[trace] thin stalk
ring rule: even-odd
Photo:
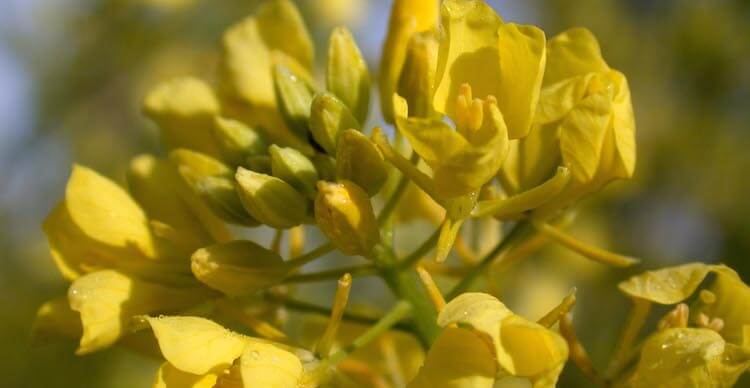
[[[383,226],[388,221],[393,212],[396,208],[407,187],[410,182],[407,176],[402,173],[398,181],[394,190],[377,217],[378,225]],[[419,160],[419,156],[413,151],[409,161],[416,164]]]
[[[633,298],[633,306],[623,329],[614,354],[610,360],[604,377],[608,380],[619,374],[624,366],[633,345],[645,323],[651,308],[651,302],[641,299]]]
[[[333,244],[329,242],[318,247],[307,253],[287,261],[288,265],[293,268],[299,268],[312,261],[334,250]]]
[[[337,279],[346,273],[350,273],[352,277],[373,275],[377,273],[377,269],[371,264],[367,264],[365,265],[355,266],[338,268],[329,270],[311,273],[297,274],[288,277],[283,280],[284,284],[306,283],[328,281]]]
[[[526,234],[529,225],[526,221],[522,221],[515,225],[508,235],[501,241],[488,253],[484,256],[478,264],[471,268],[464,278],[460,280],[446,296],[446,300],[450,301],[457,296],[470,288],[479,276],[485,273],[494,260]]]
[[[366,331],[347,346],[341,349],[329,357],[328,361],[334,365],[341,361],[356,350],[361,348],[376,339],[381,335],[392,328],[413,311],[411,304],[405,301],[400,301],[385,315]]]

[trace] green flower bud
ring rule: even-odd
[[[356,130],[348,129],[342,132],[338,145],[336,159],[336,173],[338,178],[352,181],[362,188],[371,196],[376,194],[380,189],[386,180],[388,171],[383,157],[381,153],[372,141],[366,136]]]
[[[334,183],[322,181],[318,182],[318,195],[315,201],[315,216],[318,226],[323,232],[339,250],[348,255],[358,255],[367,256],[380,238],[378,226],[371,203],[366,192],[352,182],[344,180],[338,183]]]
[[[245,211],[234,189],[234,183],[231,177],[231,169],[219,161],[201,153],[180,149],[170,153],[170,160],[176,167],[180,175],[194,193],[219,217],[229,223],[250,226],[257,226],[258,222]]]
[[[235,166],[242,164],[248,156],[256,155],[264,153],[268,146],[266,141],[262,135],[258,132],[239,121],[217,117],[214,123],[214,136],[222,152],[224,159]]]
[[[274,68],[274,78],[277,98],[279,107],[287,123],[299,137],[306,137],[310,112],[311,103],[314,93],[313,87],[301,77],[295,74],[286,67],[277,64]]]
[[[288,273],[288,267],[278,254],[253,242],[237,240],[227,243],[214,245],[197,250],[191,257],[191,269],[196,278],[210,287],[230,296],[237,296],[248,295],[278,283]]]
[[[315,167],[311,161],[299,151],[295,149],[287,147],[280,147],[272,144],[269,148],[271,163],[271,170],[274,176],[280,178],[288,183],[298,191],[304,193],[313,199],[315,196],[315,184],[319,178]]]
[[[236,188],[242,204],[251,215],[263,223],[277,229],[286,229],[299,225],[308,220],[308,201],[291,186],[279,178],[238,167],[235,177],[237,184]]]
[[[315,96],[312,101],[312,105],[310,111],[310,130],[315,141],[329,154],[335,154],[339,135],[344,129],[361,129],[360,125],[346,105],[340,100],[330,93],[324,93]]]
[[[438,42],[433,32],[429,31],[413,35],[410,40],[403,68],[398,82],[398,94],[405,98],[408,103],[410,117],[431,117],[434,112],[432,107],[433,89],[437,64]]]
[[[327,89],[336,95],[350,108],[360,123],[365,121],[369,109],[370,89],[370,75],[365,61],[350,32],[344,27],[338,27],[332,31],[329,42],[327,77]]]

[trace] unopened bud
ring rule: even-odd
[[[234,166],[243,164],[247,157],[264,153],[268,146],[266,141],[261,134],[240,121],[217,117],[213,126],[214,132],[214,136],[222,152],[222,157]]]
[[[321,180],[332,181],[336,180],[336,162],[334,158],[326,154],[322,153],[317,153],[311,157],[311,160],[315,166]]]
[[[336,158],[336,169],[338,178],[352,181],[362,188],[371,196],[376,194],[387,179],[387,168],[383,156],[374,143],[366,136],[356,130],[348,129],[341,134],[338,146]]]
[[[227,243],[214,245],[197,250],[191,257],[191,269],[194,275],[203,283],[230,296],[237,296],[248,295],[276,284],[288,273],[288,267],[280,256],[276,253],[250,241],[237,240]]]
[[[333,30],[329,42],[327,77],[327,89],[340,98],[351,110],[359,122],[364,122],[368,113],[370,94],[370,75],[365,61],[350,32],[344,27],[340,27]]]
[[[277,98],[279,107],[287,123],[299,137],[305,137],[307,132],[311,103],[314,93],[313,88],[302,78],[296,75],[286,67],[277,64],[274,68],[274,78]]]
[[[307,212],[308,206],[308,201],[290,185],[279,178],[238,167],[235,177],[237,184],[236,188],[242,204],[251,215],[262,223],[277,229],[285,229],[299,225],[308,220]]]
[[[343,102],[333,95],[329,93],[324,93],[315,96],[312,101],[310,112],[310,130],[314,139],[327,153],[331,155],[335,154],[339,136],[342,131],[346,129],[359,129],[360,125],[349,109]]]
[[[398,94],[405,98],[408,103],[410,116],[417,117],[428,117],[433,115],[432,101],[434,80],[437,64],[438,43],[433,31],[413,35],[409,43],[403,68],[398,82]]]
[[[269,150],[271,161],[271,169],[274,176],[280,178],[288,183],[298,191],[304,193],[313,199],[315,196],[315,185],[319,178],[316,169],[311,160],[295,149],[287,147],[280,147],[276,145],[270,145]]]
[[[318,182],[318,195],[315,201],[315,217],[318,225],[324,233],[339,250],[348,255],[358,255],[367,256],[380,238],[377,222],[367,193],[358,186],[352,182],[344,180],[338,183],[334,183],[322,181]]]
[[[176,167],[180,175],[189,188],[221,219],[229,223],[248,226],[257,226],[258,222],[249,214],[244,209],[234,188],[234,183],[231,177],[231,171],[227,166],[215,159],[200,153],[181,149],[170,152],[170,160]]]

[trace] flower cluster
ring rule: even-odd
[[[166,156],[136,156],[129,165],[126,189],[86,167],[74,165],[63,199],[43,224],[55,263],[71,285],[67,296],[46,303],[39,309],[35,336],[78,337],[80,355],[118,344],[164,357],[154,387],[304,387],[331,386],[490,387],[507,380],[526,380],[536,387],[553,387],[569,359],[596,382],[618,386],[731,386],[750,364],[750,290],[729,267],[695,264],[647,273],[620,284],[620,289],[634,300],[634,309],[606,375],[595,371],[571,324],[574,292],[537,322],[516,314],[490,293],[468,292],[498,257],[511,264],[529,255],[542,239],[552,241],[593,260],[624,268],[639,261],[586,244],[563,231],[575,202],[615,180],[631,178],[635,165],[635,125],[627,79],[604,61],[595,37],[585,29],[569,29],[549,39],[539,27],[506,22],[482,0],[394,0],[377,81],[383,117],[395,131],[367,127],[372,79],[367,65],[350,31],[340,26],[329,34],[324,83],[314,78],[314,45],[299,12],[290,0],[268,0],[252,15],[229,28],[223,36],[217,83],[183,77],[156,86],[145,98],[142,111],[158,126]],[[375,315],[352,312],[346,307],[354,276],[381,276],[398,301],[390,311]],[[397,227],[413,216],[439,222],[434,232],[412,253],[401,258],[392,241]],[[680,303],[640,345],[636,343],[652,303],[674,305],[690,297],[710,272],[716,279],[691,306]],[[331,307],[312,305],[295,298],[295,283],[340,279]],[[451,270],[444,262],[453,252],[468,259],[458,282],[446,294],[440,291],[427,269]],[[498,243],[480,260],[461,238],[499,220],[508,230],[502,239],[498,225],[491,232]],[[304,272],[303,266],[331,252],[366,258],[368,264],[321,272]],[[274,229],[276,238],[267,246],[237,236],[241,227]],[[284,329],[288,310],[305,312],[303,328],[294,333]],[[306,251],[305,230],[316,226],[329,241]],[[439,208],[439,221],[420,212],[427,202]],[[287,235],[289,254],[281,251],[281,239]],[[471,231],[461,230],[467,220],[476,221]]]

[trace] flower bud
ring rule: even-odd
[[[191,269],[196,278],[210,287],[220,291],[229,296],[249,295],[256,291],[266,288],[279,282],[288,273],[288,267],[278,254],[253,242],[237,240],[227,243],[214,245],[197,250],[191,257]]]
[[[308,122],[310,115],[310,107],[314,92],[313,87],[303,79],[295,74],[288,68],[277,64],[274,68],[274,78],[277,98],[279,107],[287,123],[299,137],[305,137],[307,132]]]
[[[245,211],[234,189],[234,184],[231,178],[231,170],[221,162],[206,155],[183,149],[179,149],[170,153],[170,161],[176,166],[177,170],[184,181],[190,188],[203,202],[208,207],[220,218],[225,221],[234,224],[250,226],[257,226],[258,222]]]
[[[358,255],[367,256],[380,238],[377,222],[368,195],[358,186],[352,182],[344,180],[338,183],[334,183],[322,181],[318,182],[318,195],[315,201],[315,217],[318,225],[324,233],[339,250],[348,255]]]
[[[295,149],[287,147],[280,147],[272,144],[269,148],[272,174],[288,183],[298,191],[303,193],[313,198],[315,197],[315,184],[319,178],[315,167],[311,161],[299,151]]]
[[[359,123],[350,110],[343,102],[330,93],[324,93],[315,96],[312,101],[312,105],[310,109],[310,120],[309,122],[310,130],[315,141],[329,154],[335,154],[339,136],[342,131],[346,129],[359,129],[361,128]]]
[[[387,168],[382,155],[373,142],[366,136],[356,130],[348,129],[342,132],[338,145],[336,160],[336,174],[339,179],[345,179],[353,182],[364,189],[371,196],[376,194],[387,179]]]
[[[223,158],[233,165],[241,165],[247,157],[264,153],[268,146],[266,141],[261,134],[243,123],[235,120],[217,117],[214,123],[214,136],[222,152]]]
[[[242,204],[251,215],[263,223],[277,229],[286,229],[300,224],[308,220],[307,212],[308,204],[307,200],[291,186],[279,178],[238,167],[235,177],[237,184],[236,188]]]
[[[350,32],[344,27],[335,28],[330,36],[329,45],[327,75],[327,89],[340,98],[351,110],[359,122],[364,122],[368,113],[370,94],[370,75],[365,61]]]
[[[407,100],[411,117],[430,117],[433,113],[432,104],[433,88],[437,63],[438,44],[434,33],[430,31],[414,35],[411,39],[406,53],[406,57],[402,71],[400,75],[398,86],[398,94]]]

